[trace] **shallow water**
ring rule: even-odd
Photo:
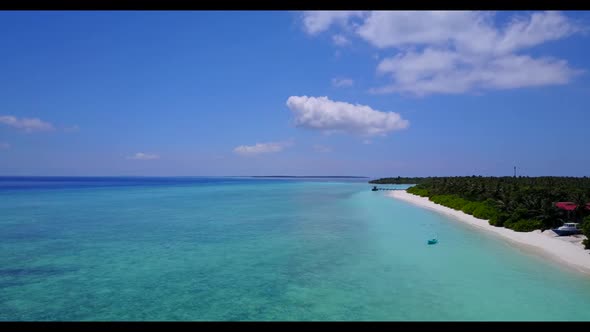
[[[384,192],[372,192],[365,181],[280,180],[225,178],[130,178],[46,179],[0,178],[0,320],[362,320],[590,320],[590,278],[520,250],[502,240],[470,228],[445,216],[384,196]],[[427,245],[426,241],[436,234],[440,242],[435,245]]]

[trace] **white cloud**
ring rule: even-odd
[[[361,11],[307,11],[303,13],[303,25],[304,29],[308,34],[313,35],[322,32],[326,30],[331,26],[336,23],[343,24],[347,24],[350,17],[360,16],[364,13]]]
[[[545,12],[534,13],[529,17],[521,17],[515,18],[507,28],[499,39],[498,50],[502,52],[508,52],[523,48],[534,46],[549,41],[560,39],[575,33],[584,31],[586,29],[572,22],[565,16],[558,12],[549,11]]]
[[[460,93],[485,89],[508,89],[537,86],[566,84],[582,71],[571,68],[566,61],[545,56],[534,57],[521,53],[529,48],[588,30],[560,12],[551,11],[514,15],[503,26],[496,23],[496,12],[448,11],[373,11],[360,14],[334,16],[331,12],[314,14],[314,22],[324,22],[315,26],[314,34],[326,30],[336,22],[347,32],[360,38],[378,49],[386,50],[395,49],[396,55],[381,60],[377,68],[377,73],[390,75],[392,83],[371,90],[378,93],[407,93],[419,95],[438,93]]]
[[[159,159],[160,157],[160,156],[156,154],[152,154],[140,152],[138,152],[131,156],[128,156],[127,159],[138,160],[152,160]]]
[[[313,149],[317,152],[324,153],[328,153],[333,151],[331,147],[323,145],[317,144],[315,145],[313,145]]]
[[[255,155],[267,153],[275,153],[283,151],[287,147],[293,145],[293,141],[286,141],[282,142],[277,142],[257,143],[254,145],[243,145],[235,147],[233,151],[238,154],[245,156]]]
[[[473,42],[469,40],[474,34],[485,35],[490,32],[486,23],[489,19],[489,15],[476,12],[458,11],[375,11],[370,13],[356,31],[359,36],[377,48],[398,47],[409,45],[431,44],[440,45],[445,44],[450,41]],[[473,29],[467,31],[465,28]]]
[[[378,64],[377,71],[381,74],[389,74],[393,80],[392,84],[371,91],[377,93],[386,93],[397,92],[421,95],[436,93],[458,94],[474,90],[491,89],[509,89],[535,86],[565,84],[569,82],[572,77],[581,72],[570,68],[566,61],[546,57],[535,59],[525,55],[505,55],[493,57],[467,55],[445,50],[426,49],[421,53],[410,52],[391,58],[385,59]]]
[[[351,44],[350,40],[346,37],[345,36],[340,34],[337,34],[332,36],[332,42],[337,46],[346,46]]]
[[[354,82],[352,79],[348,78],[333,78],[332,81],[332,85],[335,87],[349,87],[353,86]]]
[[[11,145],[7,143],[4,142],[0,142],[0,150],[5,149],[7,149],[11,147]]]
[[[28,133],[36,131],[51,131],[55,129],[51,123],[45,122],[37,118],[19,118],[12,116],[8,115],[0,116],[0,124],[4,124],[15,128],[20,129]]]
[[[289,109],[294,113],[296,126],[311,129],[320,130],[327,133],[338,132],[364,136],[384,135],[390,132],[408,127],[409,121],[402,119],[398,113],[390,112],[384,112],[375,110],[368,106],[343,102],[333,101],[325,97],[290,96],[286,103]]]
[[[494,20],[496,14],[492,12],[453,11],[376,11],[369,14],[364,22],[356,31],[359,36],[378,48],[399,47],[411,45],[452,46],[461,52],[490,53],[505,53],[540,44],[547,41],[559,39],[582,30],[559,12],[538,12],[528,16],[513,17],[505,28],[496,27]]]

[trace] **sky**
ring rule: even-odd
[[[111,176],[197,176],[302,175],[407,176],[512,175],[515,165],[519,175],[590,176],[590,129],[588,101],[590,94],[590,12],[497,12],[309,11],[220,11],[6,12],[0,14],[0,175]]]

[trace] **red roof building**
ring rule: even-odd
[[[558,208],[561,209],[568,211],[572,211],[576,209],[577,207],[577,205],[575,203],[571,202],[558,202],[554,205]],[[587,203],[585,207],[585,209],[590,210],[590,203]]]

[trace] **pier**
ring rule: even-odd
[[[375,186],[370,190],[374,191],[378,191],[381,190],[386,191],[403,190],[405,191],[407,189],[395,188],[379,188],[376,186]]]

